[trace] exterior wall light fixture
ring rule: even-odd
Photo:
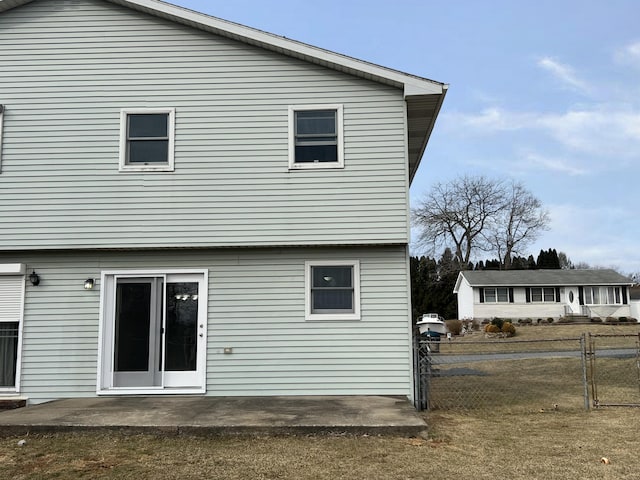
[[[85,280],[84,285],[84,289],[87,290],[92,290],[94,287],[95,282],[93,278],[89,278]]]
[[[37,274],[34,269],[31,274],[29,276],[29,280],[33,286],[35,286],[39,285],[40,281],[40,278],[38,274]]]

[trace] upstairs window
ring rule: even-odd
[[[291,169],[318,168],[342,168],[344,164],[343,159],[343,122],[342,105],[331,105],[329,106],[292,106],[289,110],[289,165]]]
[[[174,131],[175,109],[142,109],[140,110],[123,110],[121,114],[120,171],[174,171]]]

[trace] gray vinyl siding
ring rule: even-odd
[[[5,105],[0,193],[0,250],[34,249],[197,246],[246,246],[356,244],[395,244],[408,242],[407,176],[403,91],[139,13],[107,2],[80,0],[76,1],[36,1],[0,15],[0,103]],[[288,171],[288,106],[306,104],[344,104],[345,169]],[[118,172],[120,109],[167,107],[176,108],[175,171],[168,173]]]
[[[40,274],[41,282],[36,288],[27,281],[25,298],[21,390],[33,403],[55,398],[96,396],[100,296],[101,284],[91,291],[83,290],[83,281],[89,277],[100,278],[101,271],[125,269],[207,269],[209,274],[208,310],[207,395],[259,395],[368,394],[411,395],[409,313],[406,258],[406,248],[401,246],[363,248],[314,248],[183,250],[137,252],[67,253],[21,253],[0,255],[0,263],[25,263]],[[361,321],[306,321],[304,311],[305,260],[359,260],[361,273]],[[233,354],[223,354],[224,347],[233,347]]]

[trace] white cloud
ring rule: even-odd
[[[605,267],[616,267],[626,272],[640,271],[640,259],[637,254],[637,244],[632,239],[634,235],[620,235],[621,231],[628,220],[632,218],[633,212],[628,209],[608,205],[595,207],[567,204],[549,205],[551,220],[551,229],[531,248],[534,252],[540,249],[555,248],[566,253],[574,263],[581,262],[586,262],[592,266]]]
[[[603,106],[590,109],[573,110],[558,114],[550,114],[540,115],[536,120],[537,125],[532,125],[531,128],[542,128],[557,141],[572,150],[597,155],[609,155],[613,154],[626,157],[630,155],[636,157],[640,146],[640,112]]]
[[[559,113],[516,112],[497,108],[488,108],[476,114],[459,113],[443,114],[443,126],[449,131],[467,135],[472,132],[482,135],[526,131],[545,135],[547,140],[552,139],[568,150],[591,155],[605,155],[610,161],[612,155],[616,155],[616,160],[633,158],[637,160],[640,153],[640,111],[627,107],[600,105],[595,105],[590,108],[575,109]],[[544,137],[531,138],[537,143],[544,140]]]
[[[626,65],[634,65],[640,68],[640,41],[633,43],[629,44],[615,52],[614,57],[615,61],[621,64]]]
[[[581,176],[590,173],[587,169],[575,166],[571,160],[559,157],[546,157],[536,153],[528,153],[523,156],[523,160],[526,162],[527,166],[532,167],[538,170],[541,169],[567,174],[571,176]]]
[[[543,57],[538,62],[538,66],[551,73],[555,77],[573,89],[582,93],[591,93],[592,87],[586,82],[578,77],[572,67],[568,65],[559,62],[550,57]]]

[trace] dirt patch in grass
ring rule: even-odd
[[[27,444],[19,448],[17,437],[1,439],[0,478],[23,479],[150,479],[159,480],[192,478],[259,479],[414,479],[435,478],[445,480],[509,478],[513,480],[543,478],[547,480],[572,478],[591,479],[636,479],[640,463],[637,455],[640,445],[636,429],[640,419],[640,409],[606,409],[585,413],[554,411],[509,414],[497,410],[491,413],[463,414],[447,412],[426,414],[430,432],[424,438],[332,436],[202,438],[138,435],[66,434],[26,437]],[[610,460],[609,466],[599,462],[603,456]]]

